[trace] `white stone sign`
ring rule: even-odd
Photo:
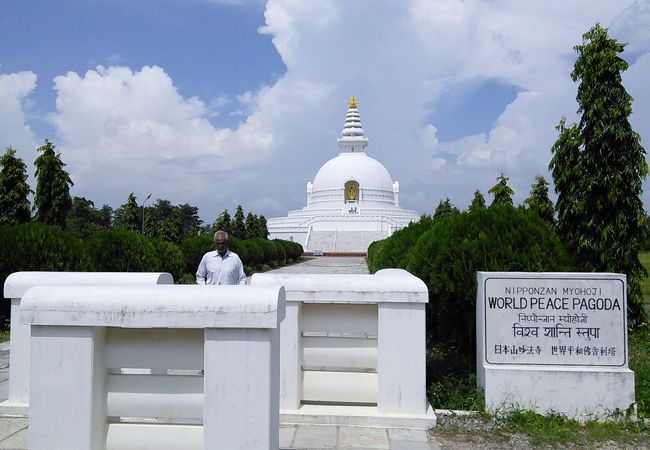
[[[617,410],[626,411],[635,401],[633,372],[628,368],[626,275],[606,273],[534,273],[512,272],[477,272],[477,383],[485,390],[486,407],[490,410],[503,412],[513,408],[528,409],[542,413],[557,412],[576,419],[604,418]]]
[[[621,367],[626,364],[626,297],[624,277],[614,278],[565,278],[515,277],[511,278],[486,276],[484,280],[485,353],[487,362],[491,364],[519,364],[605,366]]]

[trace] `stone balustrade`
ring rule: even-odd
[[[284,286],[286,290],[286,316],[281,325],[280,399],[281,419],[283,423],[322,423],[431,428],[435,425],[435,416],[426,398],[425,361],[425,307],[428,300],[428,289],[422,281],[402,269],[386,269],[371,275],[283,274],[264,273],[252,275],[252,286]]]
[[[279,368],[280,322],[284,316],[285,289],[278,287],[228,286],[72,286],[35,286],[23,294],[20,309],[22,322],[31,328],[31,357],[29,439],[31,449],[126,449],[133,448],[180,449],[277,449],[279,445]]]
[[[11,273],[4,282],[4,297],[11,300],[10,353],[10,375],[8,399],[0,404],[0,412],[14,414],[26,415],[28,410],[29,394],[30,326],[21,323],[21,315],[20,311],[21,299],[28,289],[40,285],[48,285],[52,286],[61,285],[142,285],[173,284],[173,277],[168,273],[75,272],[64,272],[27,271]]]

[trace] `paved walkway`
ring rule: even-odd
[[[440,443],[423,430],[408,429],[323,425],[280,425],[280,446],[282,450],[358,449],[419,450],[441,450]],[[367,266],[363,257],[317,257],[298,264],[278,269],[278,273],[337,273],[368,274]],[[0,449],[11,449],[20,450],[27,449],[27,419],[22,417],[0,416]],[[9,359],[9,342],[0,344],[0,402],[8,398]]]

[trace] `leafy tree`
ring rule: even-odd
[[[245,224],[245,238],[248,239],[259,236],[259,224],[257,216],[250,212],[246,215]]]
[[[199,211],[198,207],[185,203],[186,204],[181,204],[176,207],[179,211],[180,229],[180,238],[181,242],[189,237],[198,235],[201,229],[203,222],[200,218],[198,212]]]
[[[470,205],[469,206],[468,210],[470,211],[478,209],[482,209],[486,208],[486,202],[484,197],[482,193],[478,190],[474,191],[474,195]]]
[[[638,252],[645,237],[645,213],[641,199],[642,182],[649,170],[639,136],[632,128],[628,119],[632,111],[632,99],[622,84],[621,73],[628,69],[628,63],[619,56],[626,46],[609,37],[607,29],[597,24],[583,35],[583,43],[574,47],[578,55],[571,78],[579,83],[577,95],[580,124],[565,128],[563,118],[559,124],[560,135],[552,149],[553,155],[550,165],[558,195],[557,205],[560,236],[575,256],[582,270],[626,273],[628,283],[628,318],[633,326],[644,320],[640,282],[646,273],[638,258]]]
[[[213,232],[220,230],[224,231],[232,235],[233,230],[233,226],[230,215],[227,209],[224,209],[223,211],[215,221],[213,225]]]
[[[239,239],[245,239],[245,221],[244,212],[242,206],[238,205],[235,212],[233,225],[232,230],[233,235]]]
[[[459,209],[452,205],[449,198],[444,199],[446,200],[440,200],[440,201],[434,213],[433,218],[441,218],[456,214],[460,212]]]
[[[264,215],[260,215],[258,218],[258,236],[267,239],[269,234],[267,226],[267,221]]]
[[[141,210],[137,203],[137,198],[132,191],[129,195],[126,203],[122,205],[115,211],[114,222],[115,228],[120,228],[133,231],[140,231],[142,225]]]
[[[65,164],[61,160],[60,153],[55,153],[55,146],[45,138],[44,145],[36,150],[41,153],[35,160],[37,184],[34,200],[35,216],[36,220],[44,224],[57,225],[61,228],[65,228],[67,215],[72,207],[72,199],[70,195],[70,188],[73,184],[68,173],[64,168]]]
[[[16,150],[9,146],[0,160],[0,225],[14,225],[29,222],[31,218],[31,208],[28,196],[32,191],[27,183],[28,176],[26,172],[26,166],[20,157],[16,157]]]
[[[72,208],[67,220],[67,228],[70,233],[79,238],[84,238],[96,231],[110,227],[110,221],[108,226],[105,225],[105,218],[101,217],[101,212],[95,208],[93,202],[83,197],[74,197],[72,200]]]
[[[114,213],[113,209],[109,205],[105,204],[98,210],[99,220],[99,224],[101,228],[109,228],[112,226]]]
[[[492,201],[491,206],[502,205],[513,205],[512,196],[514,195],[514,191],[508,186],[507,182],[510,178],[505,177],[502,172],[501,175],[497,178],[498,182],[487,192],[493,194],[494,198],[493,203]]]
[[[554,215],[554,206],[548,195],[548,187],[549,183],[541,175],[537,175],[535,179],[536,181],[531,187],[530,197],[523,202],[544,221],[550,226],[554,226],[555,222]]]

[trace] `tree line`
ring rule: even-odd
[[[265,216],[249,212],[245,216],[243,206],[237,205],[233,220],[226,208],[212,224],[204,224],[198,213],[198,208],[187,203],[174,205],[169,200],[159,199],[150,206],[145,206],[146,199],[139,205],[135,193],[130,193],[125,203],[114,209],[106,204],[96,209],[94,202],[84,197],[71,197],[70,190],[73,184],[59,153],[52,142],[45,138],[44,144],[37,149],[38,156],[35,161],[36,191],[32,190],[27,181],[28,177],[25,162],[17,156],[14,148],[8,147],[0,159],[0,225],[16,225],[34,221],[49,225],[55,225],[79,238],[86,238],[95,231],[112,228],[136,231],[148,237],[158,237],[178,245],[190,237],[222,229],[238,239],[267,238],[268,232]],[[33,193],[34,205],[29,199]]]

